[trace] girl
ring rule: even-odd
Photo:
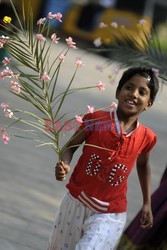
[[[84,117],[82,125],[69,142],[66,147],[60,161],[55,168],[55,175],[57,180],[63,181],[70,170],[70,163],[75,150],[85,141],[83,152],[77,163],[67,186],[68,191],[61,204],[51,235],[48,250],[59,250],[63,249],[78,250],[110,250],[114,249],[118,242],[123,231],[126,221],[126,215],[127,203],[126,199],[127,187],[127,179],[136,161],[138,175],[141,187],[143,198],[143,202],[141,220],[141,226],[143,229],[152,227],[153,221],[151,207],[150,174],[149,158],[150,152],[156,142],[157,138],[155,134],[148,128],[139,123],[138,117],[144,111],[149,110],[153,103],[159,87],[158,80],[152,70],[140,67],[127,69],[123,75],[119,82],[116,92],[116,98],[118,101],[118,107],[112,105],[110,112],[102,111],[86,114]]]

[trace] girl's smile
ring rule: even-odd
[[[139,75],[135,75],[129,79],[123,86],[120,91],[117,91],[116,96],[118,100],[118,115],[122,117],[126,116],[130,118],[131,117],[137,118],[139,114],[145,110],[147,110],[152,106],[152,102],[150,100],[150,90],[148,86],[148,79]]]

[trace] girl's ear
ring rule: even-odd
[[[144,111],[146,111],[150,109],[153,104],[153,101],[151,100],[149,100],[147,105],[144,109]]]

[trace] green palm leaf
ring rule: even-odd
[[[108,52],[109,58],[107,61],[107,64],[110,65],[112,61],[118,62],[121,66],[125,67],[136,66],[145,66],[153,68],[159,69],[159,77],[166,81],[167,81],[167,72],[166,68],[167,62],[167,54],[162,51],[161,45],[159,39],[159,38],[155,29],[150,31],[150,33],[146,32],[146,31],[143,27],[142,34],[140,37],[140,40],[137,41],[134,36],[130,35],[126,29],[126,28],[122,30],[121,31],[121,36],[116,35],[113,33],[115,37],[115,42],[111,45],[104,45],[96,51],[101,52]],[[121,38],[124,37],[124,40]]]

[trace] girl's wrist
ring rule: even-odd
[[[150,206],[151,208],[151,200],[147,200],[149,201],[143,201],[143,206]]]

